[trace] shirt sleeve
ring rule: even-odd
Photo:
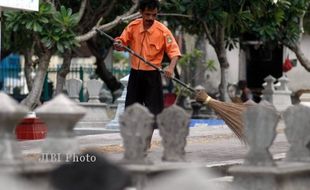
[[[165,35],[165,51],[170,59],[172,59],[172,58],[177,56],[181,56],[180,50],[178,45],[175,39],[170,31],[168,30]]]
[[[129,24],[124,30],[121,35],[121,36],[115,38],[115,40],[121,40],[123,45],[128,46],[131,38],[131,28]]]

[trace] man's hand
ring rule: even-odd
[[[195,98],[197,102],[199,102],[203,103],[207,100],[208,96],[208,94],[203,90],[197,90],[196,93],[196,97]]]
[[[120,40],[115,40],[114,44],[113,45],[115,50],[120,51],[124,51],[124,46],[123,48],[122,41]]]
[[[172,78],[174,73],[174,68],[170,66],[168,67],[164,70],[165,77],[166,76],[168,78]]]
[[[171,61],[168,67],[164,69],[165,76],[168,78],[172,78],[174,73],[174,69],[176,66],[177,62],[179,58],[179,56],[174,56],[176,57],[171,58]]]

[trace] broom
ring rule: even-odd
[[[243,131],[243,123],[242,114],[244,110],[248,107],[244,104],[238,104],[222,102],[214,99],[209,96],[206,92],[202,91],[197,91],[178,79],[174,77],[170,78],[184,87],[193,93],[196,93],[196,99],[198,102],[202,102],[207,105],[212,109],[224,120],[227,125],[241,141],[245,142],[245,137]],[[119,44],[119,45],[127,51],[134,56],[138,58],[161,73],[165,72],[160,68],[154,65],[132,50],[126,46]],[[114,43],[118,43],[113,38],[104,32],[97,29],[95,29],[99,34],[104,36],[106,37]]]
[[[245,142],[244,129],[243,119],[242,116],[247,107],[252,105],[253,104],[233,103],[222,102],[217,100],[210,97],[206,92],[202,91],[198,91],[196,94],[196,101],[197,101],[209,106],[212,109],[224,120],[227,125],[241,141]]]

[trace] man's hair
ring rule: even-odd
[[[151,10],[155,9],[156,7],[159,11],[160,5],[160,4],[158,0],[140,0],[139,3],[139,10],[143,11],[147,8]]]

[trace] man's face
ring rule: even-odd
[[[156,7],[155,9],[150,9],[146,8],[142,11],[139,12],[141,13],[143,20],[143,24],[146,29],[147,29],[152,26],[157,16],[158,11]]]

